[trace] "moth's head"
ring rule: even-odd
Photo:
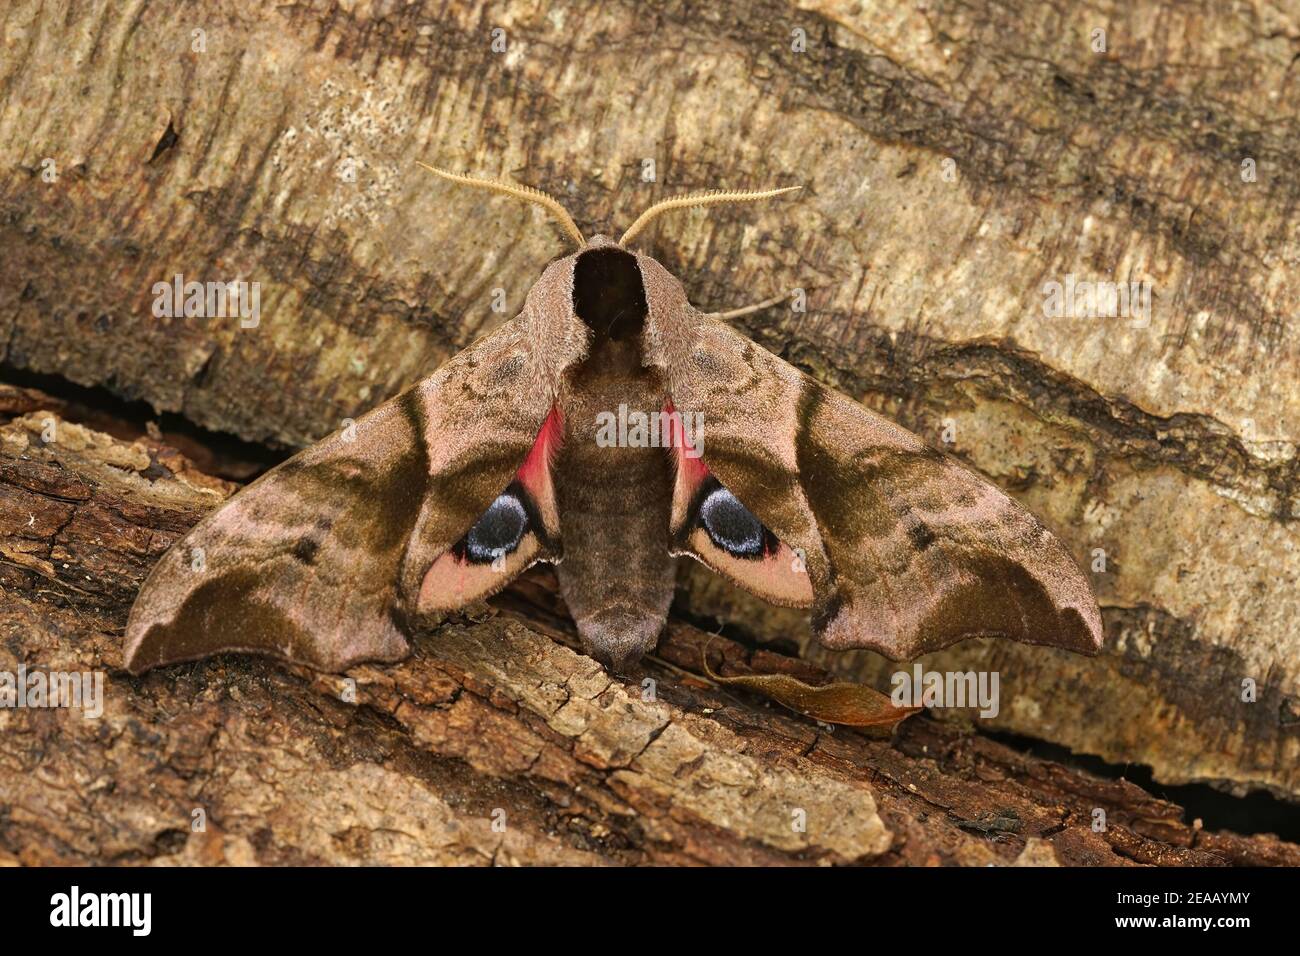
[[[582,350],[599,341],[631,341],[641,337],[650,311],[647,278],[658,288],[663,276],[676,283],[662,266],[645,256],[631,253],[607,237],[596,235],[576,252],[552,261],[529,290],[525,307],[531,335],[550,339],[571,334],[574,328],[586,328]]]
[[[640,338],[649,310],[642,267],[637,257],[608,238],[597,235],[576,256],[572,269],[572,312],[588,327],[594,340],[606,339],[618,342]]]
[[[665,340],[675,341],[683,336],[676,324],[686,322],[692,313],[684,285],[658,261],[643,252],[630,250],[609,238],[597,234],[577,252],[552,262],[529,290],[524,311],[529,336],[554,342],[583,330],[580,351],[584,354],[613,342],[638,344],[645,364],[660,364],[646,350]]]

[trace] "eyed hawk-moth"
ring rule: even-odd
[[[1099,612],[1089,584],[1068,552],[1036,518],[998,489],[903,429],[795,368],[714,316],[693,309],[678,278],[631,243],[646,223],[667,209],[764,198],[784,192],[711,193],[668,200],[649,208],[617,242],[599,235],[587,240],[555,200],[527,187],[435,171],[446,178],[513,195],[545,206],[577,243],[578,251],[551,262],[531,289],[521,312],[403,393],[261,476],[204,519],[163,556],[140,591],[127,623],[124,659],[131,672],[229,651],[269,653],[334,672],[364,660],[398,661],[421,622],[495,593],[536,561],[552,562],[585,651],[621,672],[655,647],[674,593],[676,558],[687,555],[772,603],[810,609],[813,631],[829,649],[870,648],[898,661],[987,634],[1093,654],[1103,640]],[[663,422],[658,442],[608,440],[609,415],[617,408]]]

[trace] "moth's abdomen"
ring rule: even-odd
[[[574,376],[564,413],[565,437],[556,461],[555,483],[564,558],[558,569],[561,590],[587,652],[621,671],[655,646],[666,617],[675,586],[675,562],[670,552],[671,462],[663,442],[608,426],[609,421],[637,413],[651,414],[663,409],[663,392],[656,376],[640,367],[637,342],[608,342],[596,349]]]

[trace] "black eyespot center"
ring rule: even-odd
[[[755,559],[762,558],[774,549],[775,540],[770,531],[727,489],[719,484],[705,496],[699,507],[699,522],[715,545],[736,558]]]
[[[314,563],[320,546],[320,542],[310,537],[304,537],[297,541],[292,552],[295,559],[304,564],[310,565]]]
[[[462,558],[472,563],[489,563],[501,556],[513,553],[518,547],[529,527],[529,516],[527,508],[516,494],[508,490],[496,498],[453,550]]]

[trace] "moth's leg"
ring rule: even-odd
[[[785,301],[788,297],[788,293],[781,293],[771,298],[752,305],[722,312],[708,313],[711,318],[726,321],[746,316],[763,310]]]

